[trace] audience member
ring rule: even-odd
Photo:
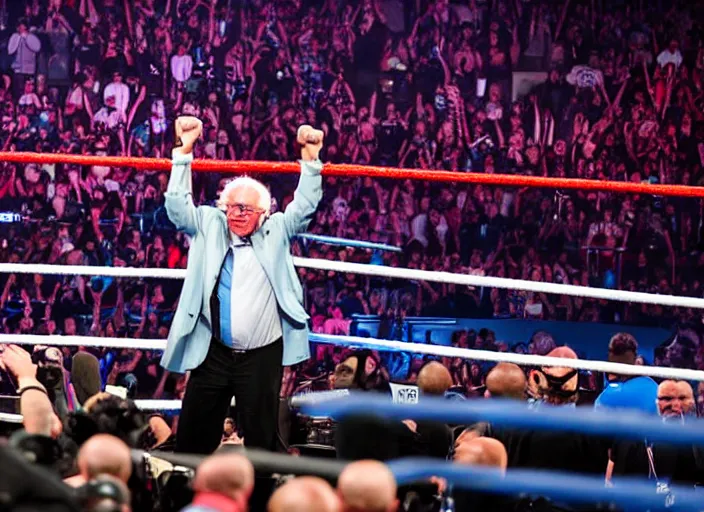
[[[498,398],[508,398],[522,400],[526,399],[526,389],[527,381],[524,371],[517,365],[510,363],[498,363],[493,369],[488,372],[486,379],[486,388],[485,397],[489,398],[493,397]]]
[[[658,395],[658,384],[649,377],[640,376],[608,375],[606,386],[595,402],[595,408],[611,408],[635,410],[654,415],[658,413],[657,399]],[[635,337],[627,333],[618,333],[611,338],[609,345],[609,361],[624,364],[636,364],[638,351],[638,345]]]
[[[342,512],[340,500],[330,485],[326,481],[316,477],[299,477],[288,481],[273,493],[267,507],[268,512]]]
[[[193,487],[195,494],[193,504],[185,509],[190,512],[243,512],[248,510],[248,501],[254,487],[254,469],[249,461],[245,456],[233,453],[215,454],[205,459],[199,466],[196,472]]]
[[[477,437],[465,441],[456,446],[453,461],[458,464],[473,466],[477,469],[484,469],[505,472],[508,464],[508,456],[504,444],[494,439],[483,437]],[[457,490],[454,494],[455,510],[490,510],[503,511],[516,510],[516,504],[514,499],[492,494],[486,490],[478,491]]]
[[[431,361],[422,367],[417,378],[417,385],[422,394],[433,396],[442,396],[453,384],[452,377],[448,369],[442,364],[436,361]]]
[[[623,182],[699,186],[704,182],[702,139],[704,135],[704,58],[701,7],[698,2],[540,2],[457,2],[422,0],[394,5],[379,0],[295,2],[158,0],[14,0],[3,4],[0,42],[8,51],[0,61],[0,145],[3,150],[107,156],[164,157],[173,143],[172,122],[182,114],[204,119],[204,143],[194,151],[197,159],[292,161],[296,127],[307,122],[326,134],[326,162]],[[698,199],[434,182],[383,180],[338,175],[324,179],[324,200],[309,227],[311,233],[387,243],[403,249],[399,254],[293,241],[293,253],[323,259],[692,297],[703,295],[702,210]],[[125,447],[170,449],[179,419],[143,414],[132,401],[98,392],[108,384],[126,389],[130,398],[183,399],[187,378],[162,371],[159,351],[92,347],[30,350],[7,344],[0,355],[3,394],[17,393],[24,429],[0,449],[0,495],[11,510],[128,510],[153,510],[145,496],[162,489],[165,479],[153,478],[147,491],[137,465],[126,488],[121,478],[90,472],[126,470]],[[186,269],[191,240],[175,231],[163,208],[168,174],[125,167],[21,164],[0,162],[0,261],[12,263]],[[609,344],[609,361],[704,369],[701,316],[697,309],[615,302],[515,290],[475,288],[298,269],[313,331],[349,335],[359,313],[380,319],[379,338],[407,340],[410,316],[454,318],[543,320],[623,325]],[[181,286],[174,281],[1,274],[0,279],[0,334],[165,339],[171,327]],[[582,384],[598,391],[597,377],[558,367],[521,368],[448,358],[437,364],[405,353],[389,355],[319,346],[314,359],[291,369],[284,395],[306,386],[390,393],[390,382],[417,383],[426,397],[450,388],[465,397],[530,399],[531,414],[541,414],[544,405],[573,407],[586,399]],[[486,471],[537,468],[602,475],[610,452],[609,477],[626,475],[685,484],[704,483],[702,448],[648,442],[616,443],[573,434],[511,430],[485,424],[465,430],[455,442],[455,461]],[[355,510],[376,510],[367,500],[383,498],[379,511],[395,507],[395,484],[384,466],[365,460],[347,468],[354,489],[386,484],[385,492],[345,495],[318,478],[294,478],[272,494],[270,511],[341,511],[344,504]],[[685,383],[609,374],[596,407],[626,407],[658,414],[664,421],[687,424],[704,403],[704,390]],[[444,435],[429,449],[422,422],[382,422],[352,418],[337,430],[338,457],[385,459],[422,453],[443,457]],[[227,464],[211,459],[197,471],[195,510],[243,510],[250,487]],[[502,339],[487,328],[454,333],[455,347],[576,358],[574,350],[558,345],[547,328],[526,339]],[[193,202],[212,205],[229,178],[217,173],[199,173],[192,182]],[[673,329],[675,334],[652,355],[624,332],[632,325]],[[515,500],[458,492],[456,509],[515,510]],[[266,177],[274,209],[283,209],[292,201],[292,183],[282,175]],[[55,459],[81,467],[82,488],[76,496],[61,482]],[[240,442],[235,425],[223,426],[229,442]],[[188,477],[173,473],[171,484],[185,490]]]
[[[77,487],[83,485],[99,475],[110,475],[127,484],[132,472],[132,461],[129,447],[123,442],[115,437],[104,434],[99,434],[90,438],[81,446],[77,457],[78,475],[65,480],[70,486]]]
[[[100,474],[77,490],[78,499],[81,503],[83,512],[105,512],[109,511],[120,512],[132,512],[130,504],[131,498],[131,494],[129,489],[124,481],[109,474]]]
[[[646,440],[639,442],[635,441],[622,441],[615,443],[611,449],[609,475],[616,479],[623,476],[637,476],[654,478],[656,481],[677,484],[695,484],[704,478],[704,451],[701,446],[690,446],[672,445],[661,442],[653,443]],[[658,385],[657,396],[658,411],[664,421],[684,422],[696,412],[692,388],[688,382],[682,381],[665,380]]]
[[[397,487],[394,477],[390,470],[381,462],[369,460],[363,460],[348,464],[339,476],[337,490],[343,505],[342,510],[346,512],[392,512],[398,509],[398,500],[396,495]]]

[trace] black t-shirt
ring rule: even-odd
[[[384,155],[397,153],[399,151],[405,137],[405,131],[400,123],[386,120],[380,123],[379,128],[379,152]]]
[[[336,449],[338,458],[351,461],[369,459],[383,461],[391,460],[408,454],[413,443],[413,434],[403,423],[380,419],[375,417],[357,416],[349,416],[339,423],[336,432]]]
[[[655,444],[651,447],[652,451],[655,471],[658,480],[681,484],[704,484],[704,451],[701,447]],[[622,441],[614,443],[611,449],[611,459],[614,463],[613,477],[623,476],[656,477],[651,475],[646,446],[645,442]]]
[[[554,470],[585,474],[605,475],[608,460],[608,450],[612,442],[601,438],[579,434],[537,431],[520,431],[512,429],[503,429],[489,426],[488,435],[502,442],[507,450],[509,468],[522,468]]]
[[[449,452],[452,441],[451,431],[447,425],[441,423],[424,421],[417,422],[416,434],[414,437],[414,444],[416,455],[445,459]]]

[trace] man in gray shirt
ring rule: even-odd
[[[11,36],[8,45],[8,54],[15,56],[12,64],[12,68],[14,72],[13,83],[13,91],[16,97],[19,97],[23,92],[26,79],[33,78],[36,72],[36,58],[41,49],[41,43],[38,37],[28,31],[27,22],[21,19],[18,23],[17,32]]]

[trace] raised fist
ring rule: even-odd
[[[324,133],[320,130],[315,129],[309,125],[303,125],[299,127],[297,134],[297,141],[302,147],[302,160],[309,161],[317,160],[323,143]]]
[[[181,147],[176,149],[179,149],[184,155],[192,152],[194,144],[198,140],[202,133],[203,125],[201,121],[195,117],[189,116],[178,117],[175,123],[175,131],[177,139],[182,143]]]

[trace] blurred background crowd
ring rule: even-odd
[[[171,123],[179,115],[192,113],[205,121],[205,141],[196,148],[198,159],[285,161],[295,158],[294,128],[305,121],[326,131],[325,161],[435,169],[690,185],[701,184],[704,150],[702,6],[698,2],[578,1],[487,1],[299,0],[268,2],[252,0],[4,0],[2,6],[0,108],[2,116],[0,143],[4,150],[101,155],[168,156],[173,142]],[[403,253],[375,252],[308,243],[295,246],[296,253],[328,259],[701,297],[704,268],[702,200],[691,199],[386,180],[327,178],[322,205],[310,229],[312,233],[383,242],[403,248]],[[0,164],[0,262],[186,268],[188,239],[174,230],[162,207],[167,174],[123,168]],[[385,336],[393,339],[406,316],[538,319],[664,326],[702,323],[696,311],[515,291],[480,289],[430,283],[386,280],[300,269],[314,332],[348,334],[354,314],[381,315]],[[2,274],[0,278],[2,332],[156,338],[166,337],[180,287],[177,281],[94,278]],[[100,351],[105,381],[124,383],[126,375],[136,376],[142,396],[178,396],[178,380],[161,373],[157,353]],[[193,185],[196,203],[212,203],[229,176],[201,172]],[[286,208],[294,186],[289,177],[267,177],[278,208]],[[342,357],[339,351],[319,357],[307,371],[323,375]],[[458,346],[481,347],[487,337],[460,331],[455,337]],[[487,348],[526,351],[527,339],[488,342]],[[696,342],[687,352],[689,368],[702,365],[702,351]],[[71,351],[64,354],[69,369]]]

